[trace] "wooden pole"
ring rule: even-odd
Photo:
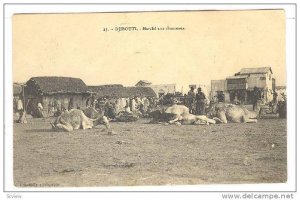
[[[26,103],[25,98],[24,87],[26,86],[22,85],[23,101],[23,108],[25,113],[26,111],[26,104],[25,101]]]

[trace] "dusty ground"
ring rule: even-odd
[[[257,183],[286,182],[287,172],[286,119],[262,119],[256,124],[228,124],[204,126],[187,125],[183,126],[166,126],[162,124],[147,124],[148,120],[140,120],[134,123],[112,123],[111,126],[117,135],[107,135],[102,126],[86,131],[80,130],[70,133],[52,132],[49,121],[54,119],[29,119],[28,124],[14,124],[14,182],[17,187],[72,186],[105,186],[186,184],[237,183]]]

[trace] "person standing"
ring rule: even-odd
[[[219,91],[221,92],[218,92],[217,96],[218,102],[225,102],[225,96],[223,91]]]
[[[143,100],[143,103],[145,111],[147,112],[150,105],[150,103],[147,97],[146,96]]]
[[[258,101],[259,101],[261,97],[261,93],[257,87],[255,86],[253,90],[253,111],[257,111],[258,109]]]
[[[203,93],[201,88],[199,87],[197,91],[196,98],[196,114],[199,115],[205,115],[205,100],[206,98],[204,93]]]
[[[37,107],[37,113],[36,117],[40,118],[44,117],[43,113],[43,109],[44,109],[41,102],[38,102]]]
[[[41,103],[39,101],[37,107],[40,112],[44,111],[43,110],[43,107]]]
[[[273,93],[273,100],[272,113],[275,113],[273,114],[277,113],[278,99],[278,94],[275,90]]]
[[[68,110],[74,109],[75,108],[74,105],[74,101],[73,97],[71,97],[69,103]]]
[[[54,103],[55,111],[54,116],[56,116],[56,117],[61,115],[62,111],[61,101],[58,99],[54,99]]]
[[[131,101],[131,111],[134,112],[136,111],[136,102],[135,98],[132,98]]]
[[[19,123],[27,123],[26,114],[25,110],[24,109],[22,99],[19,99],[17,102],[17,111],[19,114],[19,119],[16,121]]]
[[[131,100],[127,100],[126,103],[125,108],[125,112],[130,113],[131,113],[130,107],[130,103],[128,102]]]
[[[195,97],[196,95],[194,91],[195,87],[194,89],[193,85],[188,93],[187,97],[188,101],[188,105],[189,111],[191,114],[195,114],[194,103],[195,105]]]
[[[19,114],[20,116],[23,112],[24,108],[23,107],[23,103],[21,98],[19,98],[17,102],[17,111]]]

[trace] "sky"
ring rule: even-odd
[[[178,90],[191,84],[201,84],[210,85],[211,80],[225,79],[245,67],[263,67],[268,66],[272,68],[277,85],[285,85],[286,81],[285,38],[285,14],[283,10],[250,10],[246,11],[206,11],[172,12],[115,13],[41,14],[18,14],[13,16],[13,82],[25,82],[35,76],[64,76],[81,78],[87,85],[120,84],[127,86],[133,85],[140,80],[148,80],[154,84],[175,83]],[[116,27],[136,27],[138,30],[116,32]],[[166,30],[167,26],[183,28],[185,30]],[[144,28],[156,27],[156,30],[141,30]],[[165,28],[165,30],[158,30],[158,28]],[[104,27],[110,31],[105,32]]]

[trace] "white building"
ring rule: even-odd
[[[150,82],[146,80],[141,80],[134,86],[139,87],[149,87],[153,89],[157,96],[158,97],[162,95],[169,94],[167,93],[175,94],[176,90],[176,84],[160,84],[154,85]]]
[[[236,96],[240,97],[238,99],[245,103],[252,103],[253,90],[255,86],[262,91],[264,98],[267,102],[272,101],[273,97],[273,92],[275,89],[275,80],[273,77],[273,73],[271,67],[260,67],[258,68],[243,68],[237,73],[233,76],[226,77],[226,80],[212,80],[211,83],[212,96],[219,91],[223,91],[225,94],[225,100],[228,101],[226,97],[227,93],[229,96],[229,101],[233,101]]]

